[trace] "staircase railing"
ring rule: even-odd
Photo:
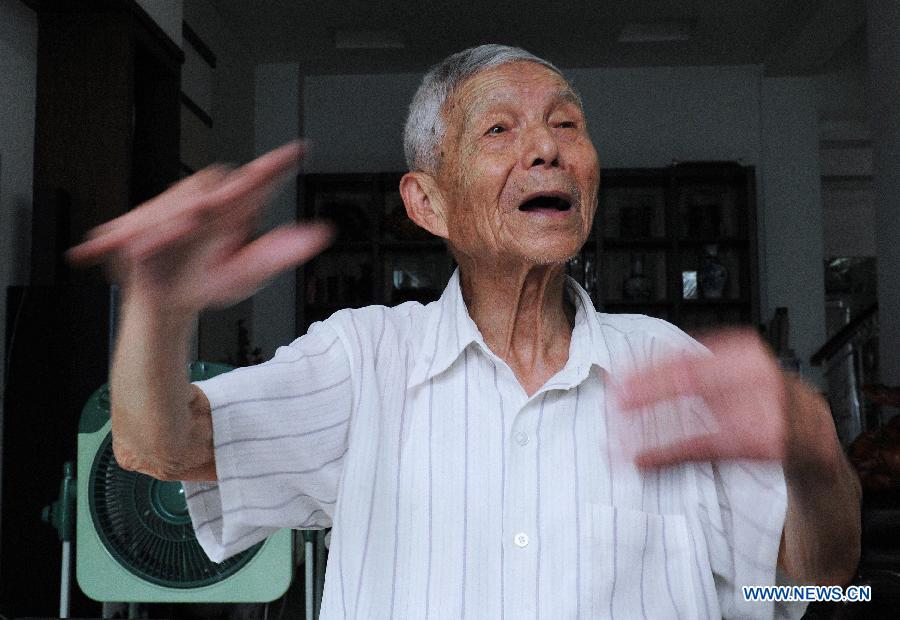
[[[877,381],[878,306],[875,302],[832,336],[811,358],[811,365],[824,367],[824,373],[827,384],[828,396],[838,435],[843,445],[847,445],[859,434],[873,425],[872,411],[861,396],[860,388],[865,384]]]

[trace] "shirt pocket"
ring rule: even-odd
[[[589,574],[591,617],[600,618],[691,619],[698,618],[697,599],[693,582],[693,550],[690,546],[687,521],[683,515],[665,515],[590,503],[585,506],[585,519],[589,553]]]

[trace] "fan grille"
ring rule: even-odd
[[[95,528],[108,551],[122,566],[140,578],[160,586],[183,589],[200,587],[217,583],[235,573],[250,561],[262,546],[262,542],[218,564],[209,560],[194,536],[180,482],[162,482],[146,475],[125,470],[118,466],[112,448],[112,435],[107,434],[93,462],[89,486],[89,504]]]

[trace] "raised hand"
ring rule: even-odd
[[[650,448],[638,453],[634,461],[640,468],[659,467],[690,461],[710,461],[738,459],[781,461],[787,489],[787,508],[779,554],[779,566],[797,583],[846,584],[854,577],[860,554],[860,488],[857,476],[843,455],[827,403],[818,393],[793,374],[783,373],[766,345],[750,330],[727,330],[703,340],[713,355],[678,357],[625,380],[617,395],[627,415],[641,415],[638,410],[652,411],[655,403],[681,397],[700,397],[713,417],[709,433]]]
[[[658,467],[686,461],[700,461],[741,458],[763,460],[785,460],[792,447],[792,390],[799,380],[784,374],[766,345],[750,330],[726,330],[703,341],[713,355],[686,355],[644,370],[624,381],[617,394],[621,405],[628,415],[640,415],[639,411],[661,402],[681,397],[700,397],[712,415],[715,429],[708,433],[645,450],[637,454],[635,461],[639,467]]]
[[[139,296],[143,302],[185,312],[197,312],[207,307],[225,307],[248,297],[279,273],[308,260],[323,250],[333,238],[330,229],[322,223],[284,225],[254,240],[264,206],[278,188],[296,169],[304,153],[303,143],[295,141],[272,151],[237,169],[214,165],[182,180],[163,193],[125,214],[90,231],[87,240],[68,251],[67,258],[75,265],[105,264],[112,279],[122,285],[126,295]]]

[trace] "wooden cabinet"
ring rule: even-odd
[[[401,173],[378,174],[307,175],[301,185],[300,213],[302,218],[327,218],[337,226],[337,240],[328,250],[298,271],[297,324],[303,334],[312,322],[326,318],[338,309],[376,304],[393,305],[412,300],[426,303],[439,297],[454,268],[454,262],[443,241],[412,223],[407,217],[398,189]]]
[[[2,530],[0,534],[0,608],[7,617],[55,617],[58,610],[60,548],[55,532],[39,518],[43,506],[58,496],[63,463],[74,457],[81,409],[93,391],[107,379],[111,320],[109,287],[101,270],[71,270],[63,258],[64,251],[81,240],[87,230],[126,212],[129,208],[162,191],[178,177],[179,88],[182,53],[136,3],[107,0],[64,2],[60,0],[31,0],[26,2],[37,15],[38,25],[30,285],[7,290],[7,371],[2,434]],[[71,589],[71,616],[100,617],[100,604],[85,597],[73,582]]]
[[[63,251],[79,242],[87,231],[161,192],[179,178],[179,90],[183,53],[136,3],[101,0],[77,3],[35,0],[29,3],[38,15],[39,30],[37,61],[33,207],[31,262],[31,283],[45,285],[66,283],[99,285],[106,282],[101,270],[71,270],[63,260]]]
[[[691,331],[722,324],[757,324],[759,320],[754,170],[749,167],[719,162],[682,164],[652,169],[612,169],[603,171],[598,210],[591,235],[579,255],[568,262],[567,271],[589,291],[598,309],[608,312],[646,314],[663,318]],[[325,217],[337,222],[338,239],[331,248],[298,272],[298,326],[303,334],[310,323],[325,318],[340,308],[379,304],[393,305],[410,299],[427,302],[438,298],[455,264],[443,242],[408,221],[397,188],[401,174],[307,175],[300,187],[300,218]]]
[[[605,171],[602,178],[598,210],[591,239],[582,252],[581,263],[588,264],[592,255],[599,257],[596,280],[582,276],[582,283],[591,293],[597,307],[607,312],[639,313],[663,318],[689,331],[725,324],[758,324],[759,318],[757,251],[755,204],[755,181],[753,168],[727,162],[717,163],[685,163],[657,169],[613,169]]]

